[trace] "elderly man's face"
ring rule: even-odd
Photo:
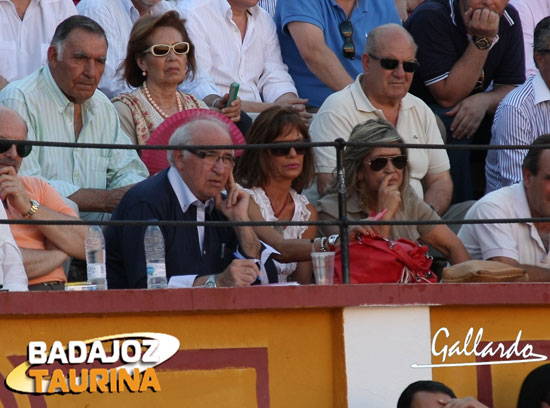
[[[8,113],[4,111],[0,111],[0,139],[19,140],[26,140],[27,132],[27,128],[25,122],[16,113]],[[0,167],[9,166],[14,167],[16,172],[19,170],[23,158],[17,153],[16,145],[12,145],[7,151],[0,153]]]
[[[536,63],[541,75],[545,82],[548,87],[550,87],[550,51],[542,51],[540,52],[535,52],[534,57]],[[546,46],[546,50],[550,50],[550,40]]]
[[[415,61],[415,51],[414,46],[409,37],[398,29],[394,30],[389,30],[381,35],[377,40],[376,49],[372,56],[365,53],[362,58],[363,66],[365,74],[364,83],[364,90],[371,101],[375,103],[398,103],[407,93],[410,87],[413,77],[413,73],[404,71],[403,62]],[[386,69],[381,64],[383,58],[398,60],[399,62],[394,69]]]
[[[48,51],[48,60],[50,69],[57,84],[70,101],[80,104],[92,97],[98,85],[104,71],[107,51],[107,44],[105,38],[101,35],[93,33],[77,28],[72,31],[67,38],[63,48],[61,57],[60,59],[55,47],[51,47]]]
[[[532,217],[550,217],[550,150],[544,150],[539,157],[538,172],[536,176],[532,174],[529,170],[523,169],[524,184],[527,198]]]
[[[188,151],[179,151],[175,150],[173,154],[174,164],[180,175],[194,195],[203,202],[218,195],[225,187],[233,168],[228,159],[233,157],[233,150],[209,150],[205,149],[200,151],[209,154],[202,158]],[[226,145],[233,143],[228,133],[224,131],[218,126],[210,124],[203,124],[194,129],[195,134],[193,141],[193,145]],[[218,160],[212,161],[212,157],[219,158]]]

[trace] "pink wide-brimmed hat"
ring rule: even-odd
[[[176,129],[193,120],[200,119],[210,119],[214,118],[219,120],[227,125],[233,144],[238,145],[245,145],[245,139],[238,127],[230,120],[221,114],[215,111],[207,109],[188,109],[177,113],[169,117],[157,127],[147,142],[147,145],[168,145],[170,138]],[[141,157],[149,171],[150,175],[153,175],[169,166],[166,150],[151,150],[147,149],[142,151]],[[242,150],[235,150],[235,156],[242,154]]]

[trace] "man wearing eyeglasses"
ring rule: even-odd
[[[485,144],[489,141],[492,116],[503,97],[516,86],[525,82],[523,42],[520,19],[516,10],[508,4],[508,0],[435,0],[422,2],[406,21],[405,26],[413,36],[419,48],[417,55],[420,67],[413,80],[411,92],[425,101],[444,122],[447,132],[446,143],[451,144]],[[455,189],[452,202],[457,202],[473,199],[473,191],[469,150],[449,150],[452,177]]]
[[[406,143],[417,144],[443,144],[434,115],[426,104],[408,92],[414,72],[418,69],[418,63],[415,58],[416,47],[409,33],[398,24],[386,24],[373,29],[369,35],[362,59],[364,73],[358,76],[354,83],[328,97],[313,121],[310,130],[313,142],[321,142],[332,141],[340,137],[347,140],[353,128],[357,125],[371,119],[382,118],[393,124]],[[450,202],[452,191],[452,184],[449,173],[449,161],[444,149],[409,149],[410,183],[418,196],[422,198],[440,214],[445,213]],[[316,147],[316,165],[317,189],[319,193],[323,193],[333,179],[333,172],[336,166],[336,154],[335,147]]]
[[[0,92],[0,104],[10,107],[18,112],[27,124],[29,140],[57,142],[116,144],[131,144],[129,137],[121,129],[117,113],[112,103],[96,88],[104,70],[107,50],[107,43],[104,31],[97,23],[88,17],[76,15],[65,20],[57,27],[48,50],[48,64],[23,79],[11,83]],[[147,170],[135,151],[118,149],[86,149],[78,147],[63,147],[35,146],[32,152],[22,164],[20,172],[24,175],[41,177],[56,189],[58,193],[76,203],[80,211],[80,216],[85,219],[103,219],[108,217],[128,188],[148,176]]]
[[[0,197],[9,219],[14,220],[28,219],[33,220],[51,220],[68,221],[78,219],[74,210],[68,206],[55,190],[41,178],[22,176],[17,173],[24,159],[31,151],[32,145],[16,145],[11,141],[24,141],[27,136],[27,127],[23,119],[12,109],[0,106]],[[69,256],[85,260],[84,242],[87,228],[85,226],[69,225],[62,226],[52,225],[33,225],[11,224],[10,229],[21,252],[25,269],[29,282],[29,289],[38,291],[63,290],[67,279],[62,266]]]
[[[171,167],[131,188],[113,214],[113,220],[206,221],[249,221],[248,215],[249,195],[240,189],[231,189],[224,200],[220,193],[228,184],[234,165],[233,150],[187,149],[183,146],[204,145],[225,145],[232,144],[226,125],[217,120],[208,118],[193,120],[177,129],[170,139],[170,146],[181,146],[181,150],[169,150],[168,157]],[[160,227],[164,234],[167,278],[171,279],[169,286],[176,281],[179,287],[204,286],[211,287],[250,286],[261,274],[253,259],[235,259],[240,258],[260,259],[261,244],[250,226],[228,227],[194,226]],[[144,250],[144,227],[131,226],[119,227],[110,226],[106,232],[108,289],[123,288],[145,288],[147,279]],[[241,256],[234,255],[238,246]],[[266,283],[268,276],[262,277],[262,282]],[[277,280],[275,271],[270,278]]]

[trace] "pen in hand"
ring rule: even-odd
[[[243,255],[236,251],[233,254],[236,260],[237,259],[248,259],[243,256]],[[255,261],[256,265],[259,268],[257,269],[261,269],[260,266],[260,260],[256,259],[249,259]],[[256,278],[260,281],[262,280],[261,276],[259,276]]]

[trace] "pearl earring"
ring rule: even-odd
[[[142,76],[146,77],[147,74],[146,71],[142,71]]]

